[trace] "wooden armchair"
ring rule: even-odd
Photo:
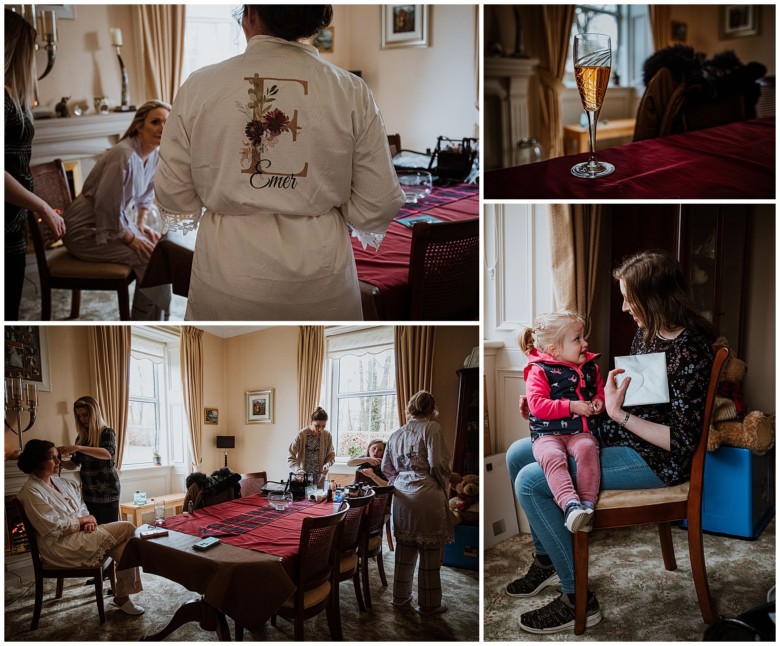
[[[241,487],[241,497],[245,497],[247,496],[261,493],[263,487],[267,482],[267,473],[264,471],[261,472],[241,473],[240,489]]]
[[[693,457],[690,481],[676,486],[642,490],[617,490],[601,492],[593,517],[593,530],[657,523],[665,569],[674,571],[676,567],[671,531],[672,522],[687,519],[689,552],[694,583],[704,623],[711,624],[715,618],[715,609],[708,583],[703,549],[701,511],[704,468],[707,440],[714,400],[723,366],[728,358],[729,350],[725,347],[717,350],[712,367],[702,422],[702,432]],[[573,535],[575,574],[575,634],[580,635],[585,631],[588,582],[588,568],[589,532],[579,531]]]

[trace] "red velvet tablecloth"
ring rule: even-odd
[[[390,226],[378,250],[371,248],[364,249],[358,239],[352,238],[353,247],[359,279],[376,287],[382,292],[382,318],[386,320],[407,320],[409,316],[409,306],[410,296],[408,278],[411,247],[412,229],[398,222],[399,219],[409,215],[418,216],[432,216],[444,221],[457,221],[479,217],[479,187],[475,185],[460,185],[451,189],[437,188],[420,204],[404,206]],[[450,199],[442,199],[449,194]]]
[[[582,179],[572,176],[570,170],[574,164],[587,159],[589,154],[570,155],[536,163],[488,172],[484,176],[484,198],[490,199],[773,199],[775,195],[775,118],[763,118],[654,139],[646,140],[597,151],[596,158],[612,163],[616,170],[611,175],[594,179]]]

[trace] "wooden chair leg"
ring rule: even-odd
[[[361,588],[360,579],[360,572],[357,567],[352,578],[354,588],[358,605],[360,611],[365,611],[366,609]]]
[[[304,641],[304,625],[303,612],[300,608],[296,613],[294,621],[294,641]]]
[[[81,290],[77,289],[73,289],[71,299],[71,306],[70,319],[78,319],[80,314],[81,294]]]
[[[326,609],[326,614],[332,641],[343,641],[342,627],[340,614],[339,593],[339,582],[336,581],[332,588],[331,598]]]
[[[56,591],[55,598],[58,599],[62,598],[63,594],[64,579],[62,577],[58,577],[60,578],[57,578]]]
[[[95,592],[100,624],[105,623],[105,615],[103,595],[103,586],[102,567],[99,572],[95,577]]]
[[[662,522],[658,524],[658,528],[664,565],[667,571],[673,571],[677,568],[671,531],[671,522]]]
[[[584,633],[585,629],[587,606],[588,580],[589,536],[587,532],[578,531],[573,534],[573,552],[575,567],[575,634],[580,635]]]
[[[383,560],[382,552],[380,551],[376,556],[377,565],[383,587],[388,587],[388,583],[385,574]]]
[[[271,618],[271,625],[274,627],[278,626],[277,625],[277,616],[275,613]]]
[[[361,568],[363,591],[365,601],[365,605],[368,609],[372,608],[370,587],[368,579],[368,557],[362,554],[360,558],[361,564]]]
[[[41,285],[41,293],[42,311],[41,320],[49,321],[51,320],[52,300],[51,288],[47,286]]]
[[[701,517],[688,518],[688,538],[692,575],[703,619],[706,624],[713,624],[717,616],[715,607],[708,583],[703,547]]]
[[[243,641],[244,631],[243,626],[237,622],[235,622],[235,641]]]
[[[386,533],[388,546],[390,551],[394,551],[394,546],[392,540],[391,521],[389,517],[386,523]]]
[[[36,630],[38,627],[42,609],[43,591],[43,579],[36,578],[35,589],[35,597],[34,610],[31,625],[31,630]]]
[[[126,321],[131,320],[130,304],[128,286],[126,285],[121,289],[117,290],[120,320]]]

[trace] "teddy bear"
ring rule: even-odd
[[[744,361],[731,354],[722,371],[720,384],[715,398],[707,446],[708,451],[713,451],[722,445],[746,448],[759,453],[769,450],[774,445],[775,415],[768,416],[758,411],[748,411],[740,386],[748,369]],[[719,337],[714,344],[717,347],[724,346],[728,347],[728,340],[724,337]]]
[[[449,507],[454,512],[460,523],[467,524],[478,524],[479,518],[479,477],[476,475],[469,475],[463,476],[453,472],[450,482],[455,494],[449,501]]]

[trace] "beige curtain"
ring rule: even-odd
[[[672,5],[649,5],[649,14],[654,50],[657,51],[666,47],[672,42],[671,19]]]
[[[324,359],[324,328],[320,326],[300,326],[299,330],[298,353],[298,396],[299,428],[303,428],[309,424],[311,414],[319,403],[322,380],[322,374]]]
[[[395,370],[396,376],[397,405],[400,423],[404,423],[406,419],[406,405],[410,397],[421,389],[431,391],[432,387],[434,350],[435,342],[435,326],[396,326],[394,330],[394,341],[396,364]]]
[[[184,405],[190,429],[190,442],[192,458],[192,471],[199,471],[202,461],[202,422],[203,400],[203,360],[202,339],[203,331],[189,326],[182,326],[181,331],[181,340],[180,351],[182,384],[183,388]]]
[[[140,22],[144,51],[144,98],[138,102],[143,104],[146,100],[157,99],[172,103],[182,81],[185,20],[186,5],[145,4],[134,7]]]
[[[551,204],[551,255],[555,298],[558,309],[569,309],[584,315],[589,323],[595,294],[598,267],[601,209],[600,205],[584,204]]]
[[[121,469],[125,442],[129,397],[129,369],[131,346],[131,326],[100,326],[90,327],[88,331],[88,340],[90,352],[90,365],[93,382],[93,396],[97,399],[107,424],[116,432],[116,444],[115,465],[117,469]]]
[[[541,137],[543,146],[547,153],[548,158],[558,157],[564,154],[563,127],[560,106],[560,95],[564,87],[562,80],[564,76],[571,28],[575,10],[573,5],[544,5],[542,9],[545,36],[543,40],[538,71],[540,86],[540,108],[543,127]]]

